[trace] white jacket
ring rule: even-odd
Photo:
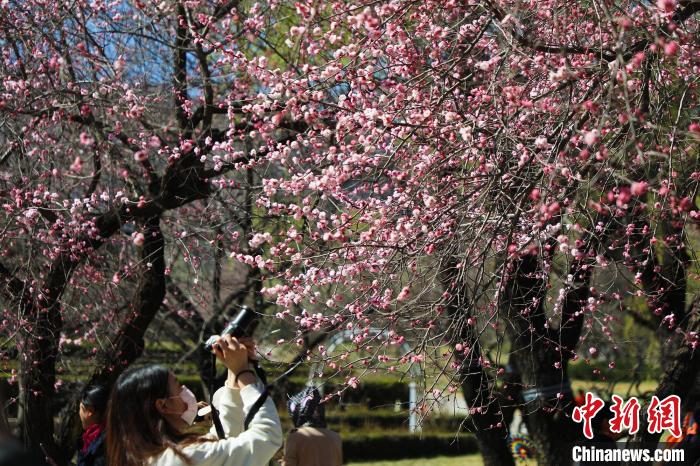
[[[243,432],[244,415],[256,401],[262,392],[261,388],[251,384],[239,390],[224,386],[215,393],[213,403],[219,411],[226,438],[222,440],[201,442],[183,447],[182,452],[191,459],[192,466],[266,466],[283,442],[283,435],[278,414],[271,398],[267,399],[250,423],[249,429]],[[186,466],[186,463],[181,460],[172,449],[168,449],[157,457],[151,459],[148,464],[152,466]],[[215,430],[213,427],[207,437],[217,439]]]

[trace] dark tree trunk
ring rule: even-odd
[[[447,304],[449,319],[451,342],[454,346],[459,343],[471,349],[467,356],[462,352],[455,352],[455,356],[460,363],[458,373],[462,391],[469,409],[474,411],[469,416],[467,426],[474,432],[484,464],[488,466],[503,466],[514,465],[514,459],[508,444],[508,423],[505,421],[498,394],[487,373],[479,362],[483,353],[476,330],[468,325],[470,304],[467,289],[456,263],[450,261],[442,271],[441,278],[444,289],[451,294]]]
[[[678,395],[683,402],[695,387],[695,382],[700,372],[700,357],[690,344],[682,344],[675,352],[672,358],[672,362],[664,373],[654,394],[661,400],[671,395]],[[649,433],[647,427],[648,421],[643,408],[640,412],[640,426],[638,434],[628,441],[628,446],[633,447],[643,443],[645,448],[651,448],[658,443],[661,435]],[[696,300],[691,307],[690,318],[686,330],[688,332],[700,332],[700,314],[698,314],[698,307],[700,300]]]
[[[103,356],[98,369],[90,378],[88,384],[98,384],[111,387],[121,373],[143,353],[145,332],[161,307],[165,294],[165,274],[164,241],[160,228],[160,217],[152,217],[145,222],[144,231],[145,241],[141,250],[141,261],[142,267],[131,313],[126,318],[113,342],[111,350]],[[55,457],[60,464],[67,464],[72,456],[80,430],[80,424],[77,414],[79,401],[76,396],[71,403],[70,414],[64,419],[61,428],[59,442],[61,446],[61,454]]]
[[[488,377],[482,367],[476,366],[470,368],[466,363],[460,371],[462,391],[469,409],[477,407],[480,411],[470,415],[469,421],[473,427],[473,431],[485,466],[500,466],[515,465],[514,458],[509,448],[508,441],[508,424],[502,411],[497,394],[489,383]]]
[[[533,350],[529,353],[524,350],[515,350],[512,359],[521,378],[523,388],[527,387],[522,393],[523,403],[521,407],[529,434],[535,446],[537,462],[541,465],[565,465],[571,463],[571,444],[580,438],[580,427],[572,421],[570,416],[573,408],[573,401],[570,384],[566,372],[554,368],[555,359],[540,348]],[[559,392],[561,398],[556,397]]]
[[[20,400],[23,418],[21,429],[23,441],[27,449],[45,454],[48,458],[55,458],[60,454],[54,439],[53,415],[55,411],[54,400],[56,377],[56,362],[58,355],[58,342],[62,328],[62,323],[60,298],[77,264],[73,258],[65,253],[53,263],[48,273],[43,292],[34,302],[26,306],[26,317],[28,324],[22,328],[20,354]]]
[[[48,457],[55,457],[57,453],[53,438],[54,388],[56,377],[55,365],[57,352],[57,335],[54,330],[60,331],[60,316],[56,304],[50,308],[37,311],[35,320],[27,326],[23,345],[20,349],[20,402],[23,414],[22,437],[26,448],[33,451],[43,451]]]
[[[576,313],[566,308],[566,304],[581,308],[581,301],[586,295],[581,291],[587,289],[588,275],[579,278],[580,283],[570,290],[563,310],[560,331],[566,330],[568,342],[561,341],[559,337],[553,339],[552,331],[548,329],[544,305],[546,294],[547,278],[543,271],[539,258],[535,255],[527,255],[516,261],[502,286],[501,308],[508,320],[507,332],[512,343],[511,358],[522,384],[523,416],[535,447],[538,464],[555,466],[571,464],[571,444],[579,438],[580,430],[570,417],[573,406],[573,399],[570,384],[566,370],[571,348],[575,347],[580,331],[580,324],[570,317]]]

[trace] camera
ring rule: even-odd
[[[204,346],[207,351],[211,351],[213,346],[219,338],[226,335],[230,335],[235,338],[248,337],[252,336],[254,325],[256,318],[256,313],[245,306],[242,306],[242,308],[230,323],[224,329],[219,336],[212,336],[206,341]]]

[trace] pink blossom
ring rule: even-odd
[[[663,12],[664,13],[672,13],[675,11],[676,7],[676,1],[674,0],[657,0],[657,8]]]
[[[690,211],[693,206],[693,202],[689,197],[685,197],[680,200],[679,205],[679,209],[684,212],[686,212]]]
[[[397,301],[401,302],[406,300],[409,296],[410,292],[408,285],[401,290],[397,297]]]
[[[148,159],[148,155],[146,151],[142,150],[141,150],[134,153],[134,160],[138,162],[142,162]]]
[[[642,181],[640,182],[634,182],[631,184],[630,191],[633,196],[640,196],[644,195],[647,191],[648,187],[648,183],[646,182]]]
[[[135,233],[133,237],[133,244],[138,247],[142,246],[144,244],[145,240],[145,236],[141,233]]]
[[[93,145],[95,141],[88,133],[84,132],[83,131],[80,135],[80,143],[84,145],[89,146]]]
[[[189,140],[183,140],[180,146],[183,153],[187,154],[188,153],[192,150],[194,146],[193,141]]]
[[[75,173],[78,174],[82,173],[83,165],[82,160],[80,157],[76,157],[73,162],[70,166],[70,170]]]
[[[673,56],[677,54],[679,50],[679,46],[677,42],[673,41],[671,41],[666,43],[664,47],[664,53],[668,56]]]
[[[596,128],[585,133],[584,138],[584,143],[589,146],[593,146],[595,144],[599,141],[599,132]]]
[[[273,115],[273,116],[271,120],[272,122],[275,126],[279,126],[283,120],[284,116],[284,114],[280,112]]]
[[[36,218],[39,214],[39,212],[37,208],[30,208],[25,211],[24,215],[26,218],[31,220]]]
[[[625,186],[625,187],[620,188],[619,192],[617,195],[616,205],[621,208],[628,204],[632,197],[631,193],[629,188]]]
[[[249,242],[250,248],[257,248],[266,243],[272,241],[272,237],[269,233],[265,232],[266,233],[256,233],[253,237]]]

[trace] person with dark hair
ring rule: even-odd
[[[213,466],[262,466],[267,464],[282,444],[282,432],[279,418],[272,400],[268,397],[253,418],[248,429],[241,433],[244,413],[249,411],[263,391],[249,365],[248,359],[254,345],[226,335],[213,346],[214,355],[228,368],[228,378],[224,386],[214,394],[213,405],[218,411],[227,438],[218,439],[214,428],[205,436],[186,431],[197,415],[197,402],[190,390],[180,384],[174,374],[164,366],[154,365],[131,369],[120,376],[113,389],[107,412],[107,456],[109,466],[169,466],[190,465]]]
[[[309,387],[300,393],[290,398],[288,402],[288,410],[295,428],[288,436],[284,452],[284,466],[341,466],[343,462],[342,441],[339,435],[335,432],[326,428],[325,411],[319,391],[314,387]]]
[[[610,404],[606,402],[591,420],[591,424],[593,431],[593,438],[582,442],[584,445],[601,449],[618,449],[617,442],[624,434],[612,432],[610,425],[610,421],[613,417],[613,413],[610,409]],[[584,463],[588,466],[619,466],[619,462],[594,461]]]
[[[106,387],[99,385],[93,385],[85,388],[82,393],[79,409],[79,414],[82,426],[84,430],[78,445],[77,466],[106,466],[105,437],[105,419],[107,404],[109,397],[109,391]]]

